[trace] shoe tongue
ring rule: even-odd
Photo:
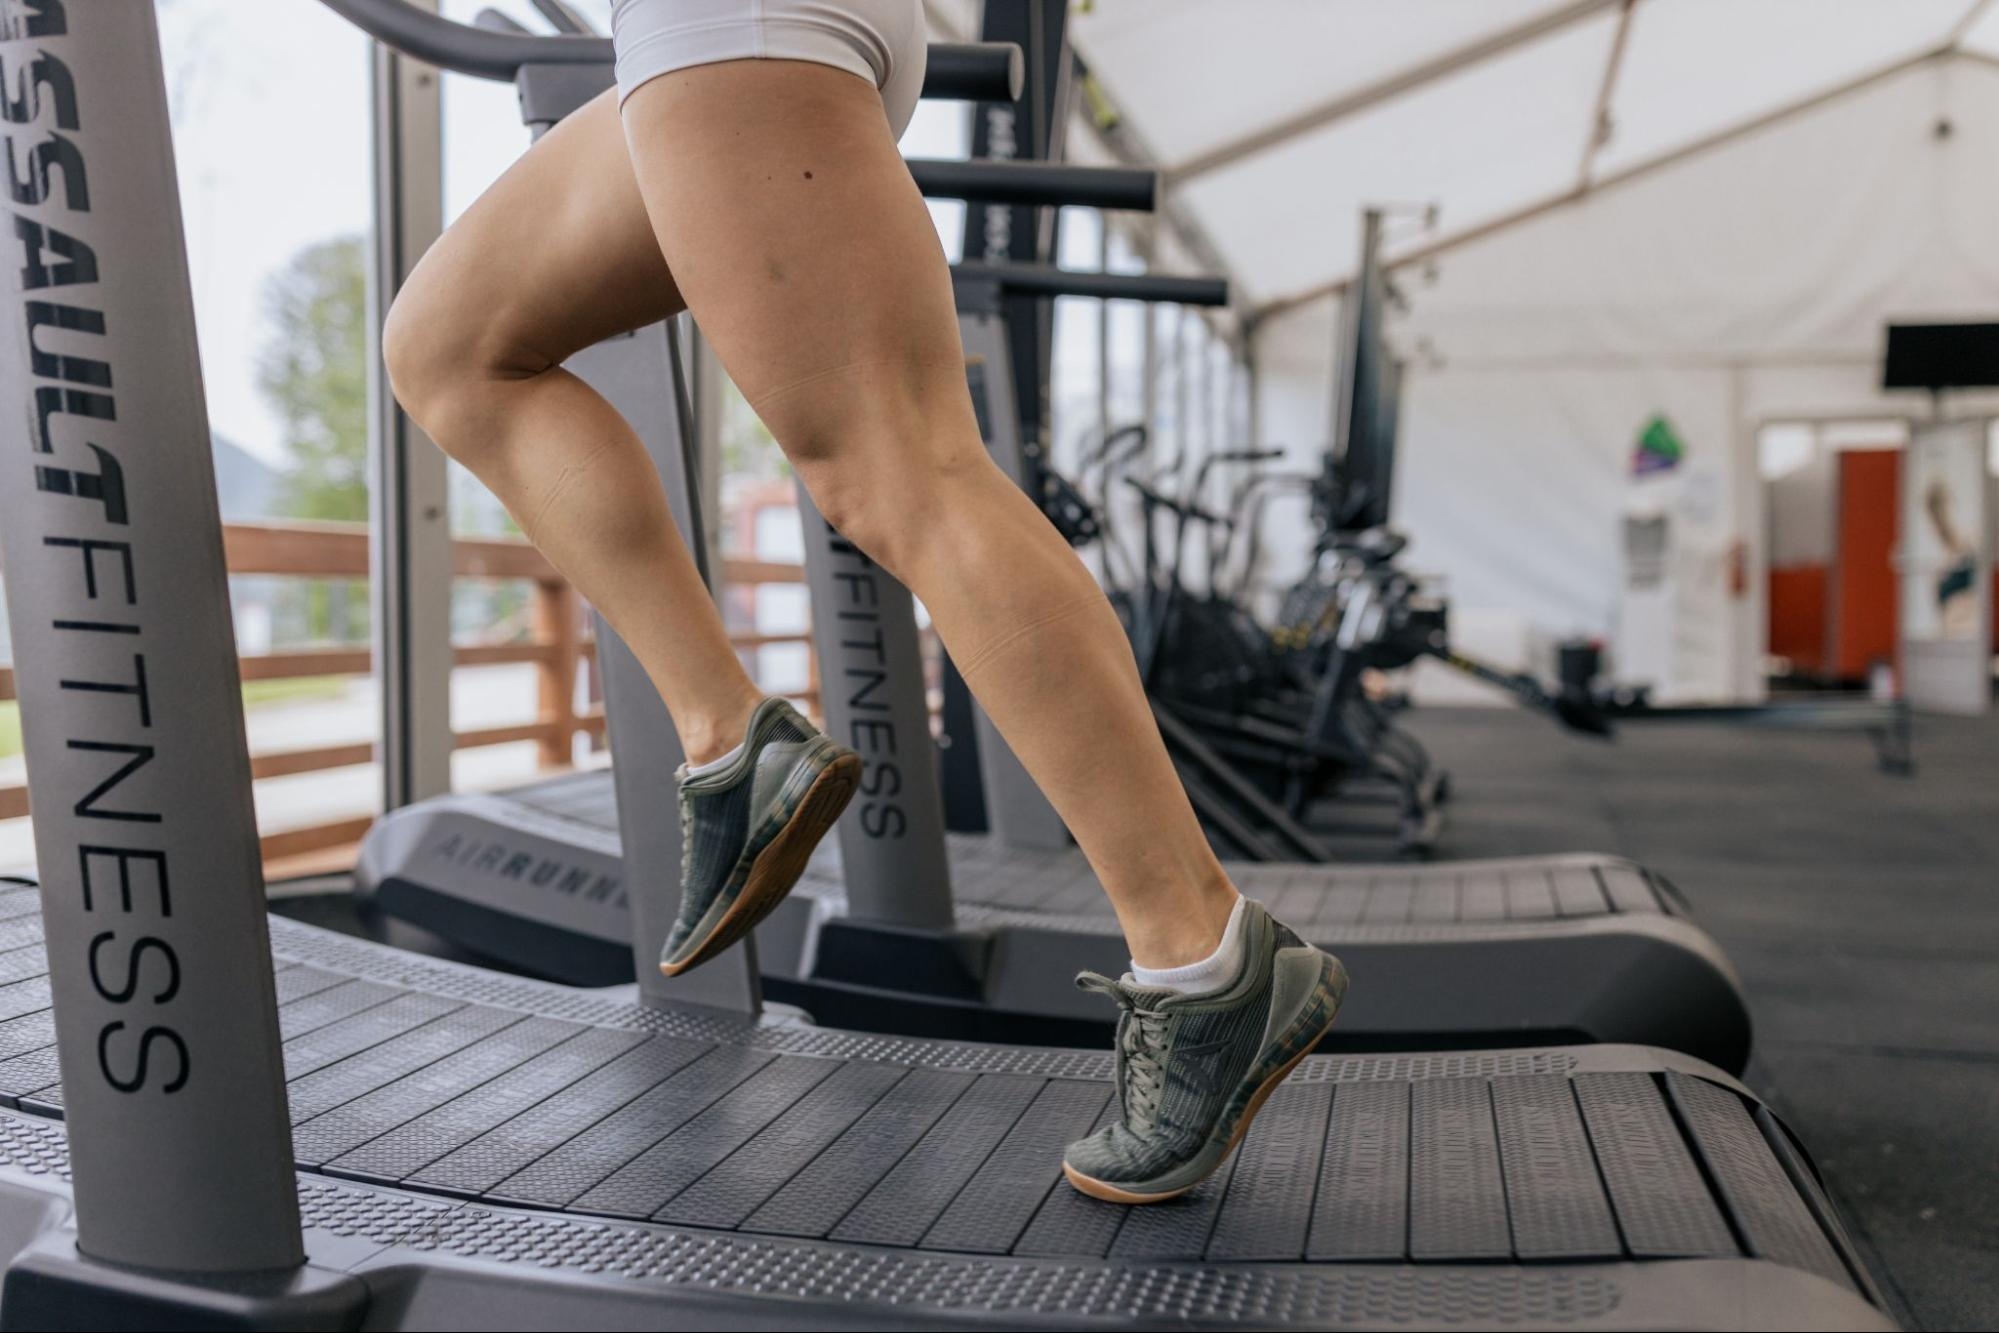
[[[1182,993],[1169,987],[1151,987],[1140,985],[1128,972],[1120,980],[1120,988],[1129,1000],[1139,1007],[1147,1009],[1157,1009],[1163,1004],[1181,998]]]

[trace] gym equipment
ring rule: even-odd
[[[760,1016],[750,959],[725,958],[674,984],[648,975],[637,1003],[520,981],[264,918],[216,506],[153,7],[40,2],[9,12],[0,52],[26,75],[7,147],[62,166],[61,190],[17,192],[27,289],[6,321],[0,395],[37,429],[12,457],[0,515],[43,885],[0,896],[0,1086],[0,1212],[9,1241],[0,1317],[8,1327],[894,1327],[1106,1319],[1153,1327],[1242,1318],[1273,1325],[1524,1319],[1625,1326],[1890,1327],[1806,1159],[1767,1109],[1721,1071],[1673,1054],[1617,1047],[1307,1061],[1259,1118],[1232,1170],[1178,1207],[1138,1211],[1086,1201],[1057,1184],[1053,1146],[1107,1114],[1109,1055],[871,1039]],[[671,890],[634,896],[632,948],[649,966],[671,907]],[[636,876],[671,870],[672,820],[627,849]],[[664,452],[670,492],[685,510],[685,477]],[[645,760],[677,759],[670,728]]]
[[[972,751],[993,836],[945,835],[910,595],[825,525],[804,496],[807,565],[828,727],[875,765],[875,791],[860,798],[792,896],[757,932],[759,965],[771,994],[834,1023],[923,1035],[1099,1039],[1103,1014],[1069,984],[1076,970],[1122,971],[1126,960],[1115,920],[1057,817],[983,716],[952,739]],[[1581,857],[1402,870],[1284,865],[1239,867],[1240,884],[1370,977],[1343,1013],[1337,1043],[1355,1048],[1623,1039],[1670,1046],[1739,1071],[1749,1052],[1749,1019],[1731,968],[1670,887],[1626,861]],[[439,796],[384,815],[363,843],[355,884],[377,908],[486,959],[569,984],[600,985],[632,980],[630,900],[625,829],[659,824],[655,812],[621,820],[622,804],[643,791],[665,800],[672,774],[649,735],[666,722],[642,680],[623,692],[614,678],[607,710],[611,750],[647,766],[635,783],[623,768],[550,778],[509,791]],[[1038,474],[1018,417],[1005,304],[1016,296],[1053,293],[1218,303],[1226,294],[1214,281],[1081,273],[973,261],[954,272],[973,398],[993,457],[1030,491]],[[672,439],[683,412],[657,392],[664,354],[632,339],[590,351],[597,380],[684,476]],[[1014,171],[1042,173],[1052,200],[1067,199],[1065,167],[1022,163]],[[605,656],[613,674],[627,661],[615,650]]]
[[[910,595],[825,525],[806,505],[806,556],[829,732],[850,737],[895,795],[863,799],[815,860],[803,884],[758,933],[760,964],[772,994],[837,1023],[930,1035],[1096,1037],[1102,1015],[1067,982],[1077,969],[1121,971],[1125,960],[1115,921],[1058,819],[983,716],[952,739],[973,752],[994,841],[944,835]],[[1668,885],[1618,858],[1579,857],[1480,863],[1421,871],[1241,866],[1238,882],[1372,978],[1344,1012],[1338,1042],[1363,1047],[1563,1040],[1627,1040],[1669,1045],[1737,1070],[1748,1057],[1749,1019],[1731,968]],[[574,985],[631,980],[629,911],[615,776],[601,771],[546,779],[511,791],[440,796],[384,815],[363,843],[356,886],[385,912],[488,959]],[[1050,476],[1022,435],[1005,310],[1011,297],[1063,294],[1219,303],[1221,285],[1197,280],[1080,273],[971,262],[954,273],[975,404],[994,458],[1030,492]],[[658,401],[658,356],[631,345],[593,349],[600,373],[620,385],[627,415],[665,433],[681,412]],[[642,753],[645,733],[630,730],[616,690],[606,710],[614,754]],[[1065,167],[1022,163],[1014,171],[1042,173],[1048,202],[1069,199]],[[667,792],[670,764],[638,789]],[[1119,182],[1129,203],[1148,196]]]

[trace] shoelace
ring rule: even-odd
[[[1076,978],[1079,989],[1109,995],[1124,1010],[1116,1038],[1125,1080],[1121,1092],[1126,1125],[1135,1133],[1147,1133],[1154,1127],[1165,1082],[1164,1051],[1169,1014],[1145,1007],[1120,983],[1099,973],[1085,972]]]
[[[679,798],[682,852],[681,879],[683,890],[688,883],[691,872],[694,853],[694,819],[693,804],[683,792]],[[684,896],[681,906],[683,915],[688,907]]]

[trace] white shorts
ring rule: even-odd
[[[712,63],[759,58],[807,61],[833,66],[867,80],[880,91],[893,134],[899,138],[909,122],[921,91],[927,58],[927,36],[920,0],[613,0],[612,25],[620,103],[644,82],[671,71]]]

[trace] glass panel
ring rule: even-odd
[[[374,689],[367,675],[368,602],[366,581],[336,575],[366,548],[365,268],[370,206],[368,45],[359,33],[322,6],[245,6],[230,0],[159,0],[162,50],[221,509],[225,522],[266,528],[262,545],[328,556],[321,578],[241,574],[230,579],[238,651],[261,666],[243,692],[252,754],[366,745],[375,733]],[[255,784],[259,826],[264,833],[298,832],[373,812],[379,783],[365,762]],[[0,791],[23,782],[16,705],[0,702]],[[20,865],[33,857],[27,819],[0,820],[0,866]],[[270,655],[306,649],[321,653],[310,676],[296,676]],[[303,522],[335,524],[331,536],[299,544]],[[0,661],[10,657],[0,630]]]

